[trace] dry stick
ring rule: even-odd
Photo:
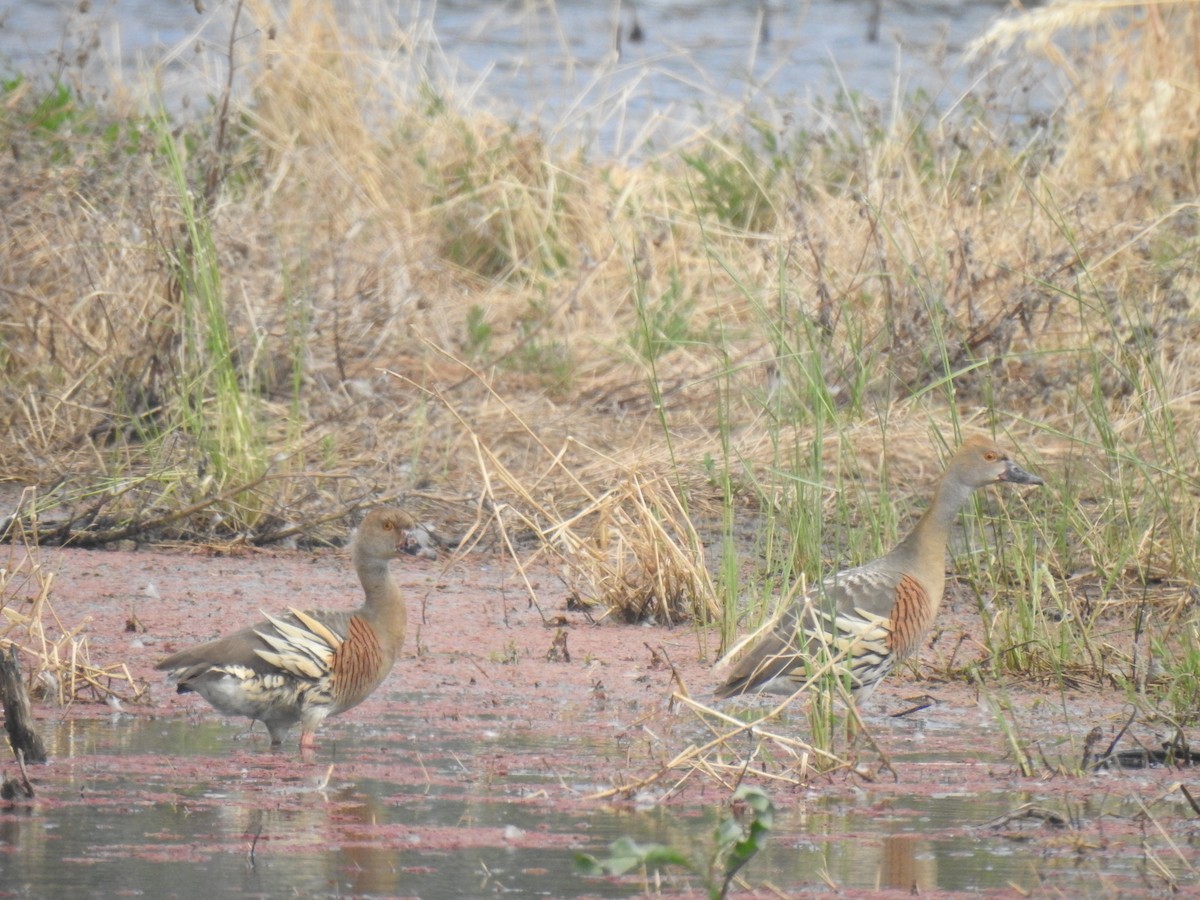
[[[668,796],[679,788],[694,772],[705,768],[715,780],[722,780],[705,758],[705,754],[724,743],[739,732],[748,729],[742,728],[730,734],[722,736],[700,747],[690,746],[662,765],[651,775],[621,784],[609,789],[589,795],[584,799],[605,799],[618,795],[627,795],[660,781],[672,772],[685,766],[691,766],[663,795]],[[793,786],[803,786],[803,781],[788,778],[761,770],[755,770],[755,774],[761,777],[786,783]],[[790,742],[786,737],[759,730],[757,734],[776,741],[791,753],[795,750],[787,744],[795,743],[802,747],[807,747],[801,742]],[[748,762],[734,766],[739,772],[739,778],[748,768]],[[672,695],[682,702],[688,702],[687,698]],[[729,785],[731,791],[735,785]]]
[[[244,0],[237,0],[234,10],[227,51],[227,78],[222,90],[219,112],[217,118],[217,131],[214,143],[214,158],[206,174],[204,200],[205,210],[211,210],[214,198],[224,176],[222,157],[224,153],[232,87],[236,70],[234,52],[237,29]]]
[[[20,749],[14,751],[20,778],[15,780],[6,776],[0,781],[0,799],[11,801],[18,798],[30,799],[34,798],[34,790],[25,767],[24,754]]]
[[[893,718],[901,718],[929,708],[934,704],[934,699],[929,695],[925,695],[919,700],[908,707],[902,710],[888,714]],[[907,698],[911,701],[917,698]]]
[[[520,564],[518,555],[510,537],[503,515],[504,510],[509,507],[496,499],[491,479],[484,461],[484,454],[496,465],[500,464],[492,454],[483,447],[478,437],[474,432],[469,432],[481,474],[484,481],[484,494],[488,499],[493,519],[510,558],[516,562],[518,571],[525,585],[529,601],[537,610],[544,625],[547,619],[536,599],[536,592],[524,566]],[[507,622],[507,607],[504,615]]]
[[[671,672],[672,679],[677,687],[677,691],[673,692],[673,696],[677,694],[684,697],[690,696],[679,672],[672,662],[666,649],[662,644],[659,644],[657,651],[650,647],[649,643],[644,641],[644,646],[651,650],[652,655],[656,653],[660,654],[667,663]]]
[[[71,659],[68,671],[70,678],[70,688],[67,695],[73,700],[78,696],[79,690],[77,683],[79,673],[78,658],[78,642],[72,640],[70,643],[71,655]]]
[[[509,488],[522,495],[535,511],[550,520],[556,518],[522,488],[519,481],[493,453],[485,447],[477,434],[441,391],[421,385],[401,374],[390,370],[383,370],[388,374],[404,381],[433,397],[449,411],[469,435],[484,483],[482,495],[489,502],[491,519],[495,521],[502,540],[511,557],[516,560],[518,556],[502,514],[505,509],[510,509],[541,535],[542,529],[513,507],[498,500],[493,485],[491,472],[494,470]],[[570,472],[561,464],[562,454],[554,455],[521,418],[501,399],[503,405],[553,460],[552,464]],[[531,602],[545,623],[545,616],[536,599],[536,592],[523,566],[517,565]],[[479,516],[460,543],[466,545],[477,531],[482,531]],[[582,490],[583,485],[575,480]]]
[[[476,379],[506,411],[552,460],[561,460],[561,456],[554,455],[538,435],[480,373],[464,361],[456,357],[418,333],[418,339],[426,346],[442,357],[462,367],[472,374]],[[560,463],[558,467],[563,471],[588,498],[592,499],[592,494],[571,470]],[[466,426],[465,422],[439,392],[431,392]],[[388,374],[403,378],[390,370]],[[410,379],[403,379],[414,384]],[[421,388],[428,392],[429,388]]]
[[[216,495],[197,502],[185,508],[166,513],[155,518],[134,522],[122,527],[99,533],[76,532],[68,537],[77,547],[85,547],[122,540],[181,519],[254,488],[268,481],[294,477],[289,475],[276,475],[264,474],[249,482],[240,483]]]
[[[1166,842],[1179,861],[1190,873],[1195,874],[1197,870],[1188,859],[1180,850],[1173,836],[1166,831],[1161,824],[1150,812],[1142,798],[1138,796],[1137,801],[1145,818],[1151,822],[1160,835]],[[1165,869],[1165,865],[1155,855],[1149,857],[1164,869],[1164,877],[1174,880],[1175,876]]]
[[[500,534],[510,558],[517,562],[517,568],[522,580],[525,585],[529,601],[538,612],[543,624],[548,620],[537,601],[536,592],[528,575],[525,566],[519,563],[519,555],[509,536],[508,529],[501,514],[503,508],[495,503],[493,498],[494,517]],[[484,472],[485,484],[489,497],[494,497],[491,491],[491,482],[484,470],[482,456],[483,449],[475,434],[470,435],[480,463],[481,472]]]
[[[1121,740],[1132,724],[1136,716],[1137,712],[1135,707],[1130,713],[1129,717],[1108,746],[1101,758],[1096,763],[1094,767],[1098,769],[1100,765],[1106,762],[1113,756],[1116,745]]]
[[[747,733],[772,741],[791,752],[800,749],[801,754],[808,753],[825,759],[839,766],[848,765],[844,760],[796,739],[761,729],[759,725],[785,707],[791,698],[773,711],[750,723],[746,723],[680,694],[672,693],[672,699],[689,706],[695,711],[713,716],[735,726],[732,731],[720,735],[699,747],[691,746],[679,753],[652,775],[590,795],[586,799],[605,799],[616,795],[629,793],[659,781],[673,770],[697,758],[701,758],[710,751],[727,744],[735,737]],[[793,780],[772,776],[777,779],[798,783]],[[803,686],[792,697],[803,691]],[[771,778],[769,773],[758,773]]]
[[[1197,816],[1200,816],[1200,805],[1184,783],[1180,783],[1179,787],[1182,793]]]
[[[1096,726],[1086,735],[1081,757],[1080,772],[1086,771],[1089,767],[1089,759],[1092,755],[1092,749],[1103,737],[1103,731],[1100,726]]]
[[[682,758],[689,755],[690,749],[664,765],[656,772],[649,776],[619,785],[612,788],[585,796],[584,799],[591,800],[607,799],[619,795],[629,795],[644,787],[657,783],[679,765]]]
[[[847,761],[833,754],[797,740],[761,729],[761,723],[775,719],[801,694],[810,689],[817,680],[835,672],[837,668],[854,649],[855,642],[851,642],[837,654],[829,657],[796,690],[767,712],[752,722],[745,723],[679,693],[673,693],[672,698],[691,707],[696,712],[709,715],[736,727],[732,731],[719,735],[699,748],[689,747],[652,775],[591,795],[588,799],[601,799],[638,790],[660,780],[672,770],[697,758],[747,732],[772,741],[790,752],[801,751],[821,758],[838,766],[850,766]],[[852,697],[839,678],[837,684],[839,693],[857,727],[881,759],[881,767],[898,776],[888,757],[862,721]],[[804,579],[800,579],[775,616],[753,634],[744,639],[727,656],[762,632],[776,625],[789,608],[792,595],[803,587]],[[773,777],[768,773],[762,772],[763,777]],[[740,768],[748,768],[748,762]]]
[[[30,700],[22,677],[16,643],[9,642],[7,654],[0,652],[0,700],[3,704],[5,719],[5,727],[11,746],[19,764],[24,760],[41,763],[46,761],[47,755],[44,743],[33,726]]]
[[[254,834],[249,847],[248,857],[250,866],[252,870],[256,870],[256,847],[262,832],[262,826],[260,822]]]
[[[854,721],[856,728],[855,734],[861,734],[870,746],[879,756],[880,771],[885,769],[892,774],[895,781],[899,782],[899,775],[890,762],[890,758],[868,729],[862,719],[855,702],[840,679],[835,679],[841,697]],[[865,774],[855,769],[856,773],[861,776]]]
[[[383,370],[394,377],[399,378],[432,397],[445,407],[471,437],[474,444],[482,475],[486,481],[485,496],[493,503],[492,518],[497,522],[504,540],[512,553],[512,543],[500,514],[501,506],[496,499],[489,471],[493,470],[500,479],[546,521],[554,521],[558,516],[538,502],[516,476],[492,453],[484,448],[476,433],[441,390],[418,384],[404,375],[388,370]],[[568,446],[565,442],[557,453],[553,453],[526,421],[469,365],[426,339],[422,338],[423,343],[444,357],[467,369],[484,386],[550,459],[542,478],[555,469],[564,472],[590,503],[590,509],[599,509],[602,498],[612,496],[612,491],[598,498],[563,461]],[[561,524],[543,527],[515,508],[509,507],[528,524],[531,529],[540,535],[547,546],[553,550],[557,543],[553,537],[578,545]],[[708,612],[715,616],[718,611],[712,598],[713,591],[703,591],[708,599]],[[634,479],[643,508],[647,505],[639,481]],[[659,577],[657,584],[661,595],[665,586]],[[581,443],[568,437],[568,441],[591,450]],[[468,536],[482,523],[478,518]],[[563,554],[555,550],[563,561],[570,564]],[[682,507],[677,498],[672,494],[676,507]],[[593,451],[599,458],[609,459],[602,454]],[[484,456],[491,469],[484,465]]]
[[[71,334],[74,339],[96,356],[103,356],[103,350],[92,345],[71,323],[61,312],[57,305],[51,304],[35,296],[4,285],[0,284],[0,292],[20,300],[31,303],[40,307],[60,325]]]
[[[19,772],[22,782],[22,787],[26,797],[31,799],[34,795],[34,790],[26,768],[26,763],[25,752],[19,749],[16,753],[16,760]]]
[[[803,741],[765,730],[760,727],[761,723],[773,717],[794,697],[806,688],[801,688],[779,707],[751,722],[747,723],[688,697],[675,694],[673,696],[697,712],[717,718],[728,724],[734,726],[734,730],[720,736],[702,747],[702,751],[718,746],[745,732],[767,738],[789,749],[799,749],[803,752],[822,758],[837,765],[847,765],[846,761],[829,752],[814,747]]]
[[[1037,819],[1049,825],[1060,828],[1065,827],[1069,824],[1068,819],[1059,813],[1044,807],[1038,806],[1032,803],[1027,803],[987,823],[989,828],[1000,828],[1020,819]]]
[[[77,671],[72,681],[73,691],[71,695],[73,700],[79,689],[75,684],[76,678],[91,687],[100,697],[117,696],[110,686],[102,685],[98,679],[103,677],[110,679],[116,677],[106,669],[99,669],[92,667],[78,666]],[[135,694],[135,699],[140,695],[140,691]],[[76,665],[73,661],[73,672]],[[128,673],[126,668],[126,677]]]

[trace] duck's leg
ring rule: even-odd
[[[302,728],[299,745],[302,752],[307,751],[311,752],[316,746],[315,736],[316,728]]]
[[[281,724],[277,722],[264,722],[268,729],[270,736],[270,748],[277,749],[282,746],[282,742],[291,726],[287,724]]]

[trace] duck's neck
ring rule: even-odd
[[[383,634],[390,638],[398,645],[403,639],[406,623],[406,608],[400,589],[392,578],[387,560],[364,557],[356,552],[354,562],[365,596],[362,613]]]
[[[906,563],[913,566],[921,573],[931,577],[944,576],[945,552],[950,529],[958,513],[972,493],[972,488],[953,478],[943,478],[935,492],[931,503],[912,530],[891,552]]]

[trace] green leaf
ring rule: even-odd
[[[575,861],[577,871],[586,875],[621,875],[643,866],[681,865],[691,868],[691,861],[679,852],[660,844],[641,845],[628,836],[623,836],[609,846],[609,856],[603,859],[599,859],[588,854],[577,854]]]
[[[744,786],[737,790],[733,796],[734,801],[742,801],[752,810],[754,818],[744,832],[738,827],[737,838],[730,849],[725,868],[725,878],[726,884],[762,847],[773,823],[774,813],[774,806],[768,795],[758,787]],[[723,826],[733,822],[729,819]]]

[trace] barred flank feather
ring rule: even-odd
[[[356,705],[374,690],[380,680],[380,673],[384,666],[384,651],[374,630],[360,617],[352,617],[349,622],[349,631],[346,639],[335,652],[332,667],[333,694],[335,705],[342,709]]]

